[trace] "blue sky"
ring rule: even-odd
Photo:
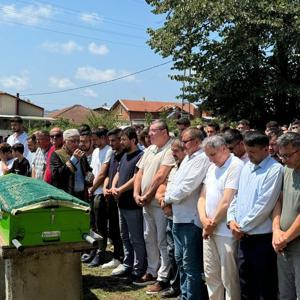
[[[136,99],[176,101],[175,97],[179,94],[180,84],[168,78],[172,62],[161,67],[114,82],[70,92],[48,95],[28,95],[39,93],[65,90],[109,80],[119,77],[166,62],[171,59],[162,59],[159,55],[154,53],[146,43],[148,36],[146,32],[147,27],[157,27],[163,24],[163,17],[153,15],[144,0],[58,0],[18,1],[0,0],[0,39],[1,43],[0,52],[0,90],[13,94],[19,93],[36,104],[48,110],[58,109],[76,104],[80,104],[93,108],[106,104],[111,105],[119,98],[130,99]]]

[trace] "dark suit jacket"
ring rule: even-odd
[[[76,195],[74,190],[75,178],[76,167],[72,163],[70,160],[70,157],[63,148],[52,153],[50,160],[50,165],[52,177],[52,185],[58,188],[62,189],[72,195]],[[84,179],[89,171],[90,173],[92,170],[88,163],[87,159],[85,156],[80,159],[80,163],[79,165],[82,171]],[[84,181],[85,191],[84,195],[87,197],[87,192],[86,194],[88,183]],[[87,200],[86,198],[81,200]]]

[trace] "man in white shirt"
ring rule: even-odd
[[[22,143],[24,146],[24,151],[23,155],[27,158],[29,150],[28,148],[27,141],[28,136],[27,135],[23,130],[23,121],[21,117],[17,116],[10,119],[11,131],[12,129],[13,134],[8,137],[7,142],[9,144],[12,146],[17,143]]]
[[[201,222],[203,226],[203,246],[204,266],[206,281],[210,300],[224,300],[224,290],[226,290],[226,300],[240,300],[240,293],[238,269],[236,262],[237,258],[237,242],[233,237],[226,225],[226,219],[227,209],[237,191],[240,173],[244,165],[240,159],[233,155],[227,147],[225,139],[220,136],[213,136],[205,139],[201,145],[210,160],[213,164],[209,167],[203,188],[202,189],[198,204],[198,208]]]
[[[112,148],[108,145],[107,134],[108,130],[103,128],[95,130],[92,134],[92,138],[93,144],[97,146],[93,152],[91,162],[92,172],[94,176],[93,186],[89,190],[89,196],[94,198],[91,201],[91,228],[101,235],[102,235],[104,231],[107,231],[107,225],[106,218],[102,218],[100,214],[105,213],[106,209],[106,201],[103,195],[103,182],[106,177],[108,169],[109,163],[112,153]],[[89,258],[83,261],[88,262],[91,258],[92,260],[88,266],[92,267],[96,267],[105,263],[105,244],[100,240],[99,246],[97,253],[92,252]]]
[[[178,170],[175,174],[164,200],[164,204],[172,204],[173,216],[173,231],[175,246],[175,257],[180,273],[180,280],[182,299],[206,299],[207,292],[202,277],[203,270],[202,249],[202,232],[197,207],[201,186],[206,175],[210,163],[207,157],[200,147],[201,145],[202,136],[199,129],[190,127],[183,132],[182,137],[182,143],[184,144],[187,155],[183,160]]]
[[[134,281],[133,284],[142,286],[154,283],[154,285],[148,288],[147,292],[152,293],[160,291],[164,289],[168,286],[168,275],[170,268],[170,263],[168,257],[166,231],[167,221],[161,208],[155,196],[158,187],[164,182],[175,163],[174,157],[172,156],[171,147],[172,140],[170,139],[167,124],[162,120],[156,120],[150,125],[149,134],[152,145],[147,148],[143,156],[137,165],[139,170],[136,175],[134,183],[134,199],[139,206],[143,207],[144,227],[144,236],[146,247],[148,265],[145,275]]]

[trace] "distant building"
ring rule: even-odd
[[[28,100],[28,101],[21,99],[17,96],[12,95],[5,92],[0,91],[0,135],[5,136],[11,134],[10,125],[9,119],[17,115],[21,117],[24,121],[23,123],[25,128],[33,126],[35,122],[47,121],[51,121],[53,119],[44,117],[44,108],[41,107],[34,104]]]
[[[199,117],[199,111],[197,106],[193,103],[189,104],[184,104],[182,108],[182,103],[174,102],[169,102],[141,100],[134,100],[120,99],[115,102],[111,108],[111,111],[116,115],[119,120],[127,121],[132,124],[144,123],[146,113],[150,113],[153,119],[158,119],[161,113],[165,112],[169,118],[179,118],[182,114],[192,119]]]
[[[48,116],[57,119],[61,118],[69,120],[71,123],[78,124],[86,123],[88,121],[88,117],[92,115],[90,114],[98,115],[98,112],[92,109],[77,104],[72,106],[55,111],[48,114]]]
[[[106,106],[102,106],[100,107],[92,109],[95,110],[93,111],[100,113],[98,114],[106,113],[110,111],[110,108]]]

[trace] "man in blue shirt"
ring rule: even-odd
[[[257,131],[249,131],[245,133],[244,140],[246,150],[250,161],[246,163],[241,173],[237,195],[232,201],[227,214],[227,223],[234,237],[239,240],[238,253],[238,259],[241,293],[241,299],[251,299],[272,300],[277,299],[277,278],[276,255],[272,247],[272,224],[271,215],[274,207],[279,196],[282,183],[283,173],[283,168],[278,162],[269,156],[268,151],[268,146],[269,142],[267,136]]]

